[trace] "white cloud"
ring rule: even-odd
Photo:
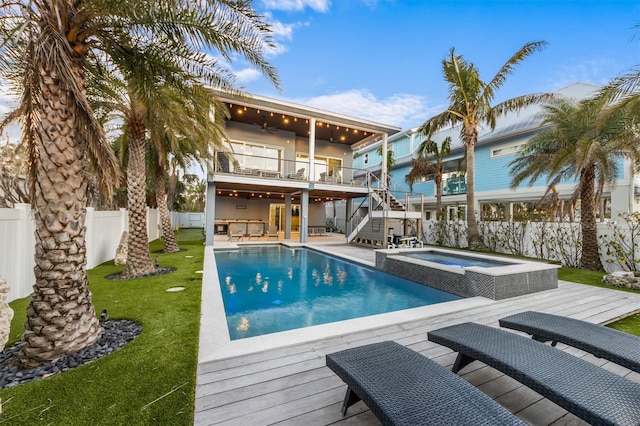
[[[246,68],[233,72],[239,82],[244,84],[258,80],[262,77],[261,73],[255,69],[251,68]]]
[[[302,11],[306,8],[309,8],[317,12],[328,12],[331,3],[330,0],[261,0],[262,5],[265,9],[287,11]]]
[[[269,22],[273,36],[277,39],[292,40],[293,29],[297,24],[285,24],[281,22],[274,20],[271,14],[266,14],[265,16]]]
[[[287,51],[288,49],[285,42],[292,40],[294,28],[298,25],[296,24],[285,24],[277,20],[273,20],[269,13],[266,16],[269,21],[269,25],[271,26],[271,33],[273,40],[273,46],[265,46],[265,56],[267,59],[271,59]]]
[[[553,90],[565,87],[576,82],[588,82],[601,85],[606,85],[615,73],[613,69],[615,65],[609,59],[595,59],[579,63],[572,64],[568,66],[563,66],[555,72],[553,74],[551,85]]]
[[[444,107],[429,107],[424,97],[407,94],[396,94],[380,100],[368,90],[351,90],[346,92],[331,94],[295,101],[299,103],[330,111],[391,125],[406,129],[418,126],[427,119],[442,111]]]

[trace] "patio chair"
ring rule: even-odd
[[[273,225],[269,225],[267,232],[267,235],[268,239],[272,238],[279,239],[279,233],[277,227]]]
[[[296,173],[292,173],[287,175],[288,180],[289,179],[300,180],[304,180],[305,178],[305,168],[301,168],[296,171]]]
[[[230,231],[228,235],[228,241],[242,241],[244,236],[244,233],[241,231],[238,230],[234,231]]]
[[[362,186],[362,185],[364,178],[362,177],[357,177],[359,178],[355,178],[349,183],[353,186]]]
[[[357,347],[326,355],[326,365],[338,375],[348,386],[342,408],[343,417],[351,405],[362,400],[384,425],[425,425],[430,424],[483,425],[523,425],[524,423],[484,393],[469,383],[428,358],[395,342],[387,341]]]
[[[527,311],[499,319],[500,326],[531,334],[533,339],[543,342],[551,341],[553,347],[559,342],[572,346],[640,373],[640,337],[600,325],[567,317],[532,311]]]
[[[473,323],[464,323],[428,332],[428,339],[459,353],[451,371],[456,373],[475,360],[481,361],[511,377],[590,424],[625,425],[640,425],[640,384],[624,378],[587,361],[545,344],[505,330]]]

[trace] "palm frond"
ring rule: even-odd
[[[498,71],[486,86],[486,97],[491,100],[494,99],[494,92],[504,84],[507,76],[513,73],[515,66],[534,53],[543,49],[547,43],[546,41],[536,41],[532,42],[528,42],[516,52],[512,56]]]

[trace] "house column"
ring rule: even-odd
[[[507,202],[509,203],[505,203],[505,210],[504,212],[506,221],[511,222],[513,221],[513,203],[511,202]]]
[[[205,222],[206,226],[205,235],[205,241],[206,245],[214,245],[215,216],[215,196],[216,198],[215,183],[210,181],[207,186],[207,192],[205,202],[206,203],[205,210]]]
[[[309,181],[315,181],[315,138],[316,118],[310,118],[309,121],[309,173],[308,177]]]
[[[301,194],[300,205],[300,243],[308,243],[308,227],[309,205],[309,191],[306,189],[304,189]]]
[[[382,146],[382,153],[381,176],[381,187],[385,189],[388,188],[387,175],[388,172],[387,167],[387,158],[388,152],[387,154],[388,145],[387,147],[388,137],[387,133],[383,133]]]
[[[291,194],[285,194],[285,224],[284,237],[286,241],[291,238],[292,208],[292,198]]]
[[[350,220],[349,222],[349,219],[353,211],[353,198],[349,198],[345,200],[345,234],[347,241],[352,231],[352,224]]]

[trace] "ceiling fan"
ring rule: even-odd
[[[261,125],[257,123],[252,124],[258,127],[259,127],[261,132],[263,133],[267,133],[272,134],[278,131],[279,130],[274,127],[270,127],[266,121],[266,117],[264,115],[263,118],[263,124]]]

